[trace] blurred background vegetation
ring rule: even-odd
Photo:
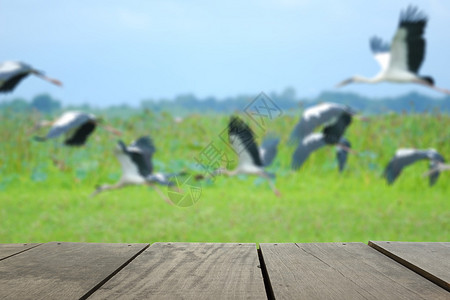
[[[280,94],[267,94],[284,111],[282,116],[268,121],[267,132],[258,132],[258,144],[265,134],[275,133],[281,137],[279,153],[269,171],[277,174],[276,184],[283,196],[276,198],[265,181],[254,177],[220,178],[202,183],[201,199],[191,207],[183,208],[168,206],[150,187],[131,187],[89,198],[97,184],[116,182],[121,175],[120,165],[112,153],[118,139],[101,128],[96,129],[83,148],[62,147],[62,138],[41,143],[33,140],[33,134],[44,135],[47,129],[34,133],[31,128],[40,120],[56,118],[63,110],[76,109],[94,112],[106,122],[122,131],[121,139],[127,144],[142,135],[151,135],[158,150],[154,157],[155,170],[166,172],[186,171],[193,175],[204,172],[194,160],[210,142],[215,142],[232,158],[234,154],[218,137],[226,128],[231,113],[238,113],[245,119],[246,115],[242,111],[256,96],[239,96],[228,99],[198,99],[191,95],[180,96],[171,100],[144,100],[139,107],[125,105],[105,108],[91,106],[65,107],[50,95],[38,95],[31,100],[17,99],[5,100],[0,105],[0,239],[1,243],[20,242],[73,241],[104,242],[208,241],[215,242],[322,242],[382,240],[445,241],[450,235],[450,172],[443,172],[434,188],[421,175],[428,170],[428,162],[423,161],[407,167],[394,185],[388,186],[382,176],[383,169],[399,147],[436,148],[448,161],[450,157],[450,98],[436,100],[417,94],[406,95],[397,99],[365,99],[356,95],[325,93],[316,99],[297,99],[292,88]],[[319,101],[331,101],[349,104],[371,117],[369,123],[355,119],[345,134],[359,154],[350,154],[346,171],[338,174],[334,147],[326,147],[312,154],[298,172],[289,170],[293,147],[287,146],[287,140],[303,109]],[[246,117],[251,127],[256,125]]]

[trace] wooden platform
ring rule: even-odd
[[[55,242],[42,244],[0,244],[0,299],[200,299],[402,299],[450,299],[450,243],[369,242],[368,245],[361,243],[298,243],[260,244],[258,248],[255,244],[185,243],[121,244]]]

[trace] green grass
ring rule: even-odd
[[[282,135],[279,155],[270,170],[277,173],[276,183],[282,194],[281,198],[275,197],[267,183],[254,177],[218,178],[213,182],[203,182],[201,199],[193,206],[185,208],[169,206],[150,188],[139,186],[101,194],[94,198],[88,197],[97,184],[115,182],[120,176],[120,167],[112,152],[116,138],[99,129],[84,148],[74,149],[58,146],[58,142],[39,143],[31,140],[27,125],[32,123],[32,116],[4,115],[1,123],[0,184],[0,243],[61,241],[96,242],[155,242],[159,241],[210,242],[313,242],[387,240],[420,241],[447,241],[450,234],[450,172],[442,173],[437,184],[430,189],[427,179],[420,175],[428,169],[428,163],[422,162],[408,167],[393,186],[387,186],[380,174],[397,147],[436,148],[450,160],[450,115],[389,115],[377,117],[368,123],[355,120],[346,134],[360,155],[350,156],[347,170],[342,174],[337,173],[334,148],[325,148],[312,155],[299,172],[289,171],[290,157],[293,149],[286,146],[286,141],[297,118],[285,116],[268,123],[267,129]],[[162,171],[176,171],[183,168],[197,174],[201,170],[195,167],[194,159],[209,142],[220,145],[230,158],[234,155],[217,137],[226,127],[228,116],[190,116],[180,124],[173,123],[170,115],[150,115],[143,113],[128,120],[109,120],[124,132],[122,139],[127,143],[140,135],[151,134],[159,151],[155,155],[155,168]],[[66,168],[62,171],[52,164],[51,155],[64,159]],[[260,138],[265,132],[255,130]]]

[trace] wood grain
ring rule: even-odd
[[[22,243],[18,244],[0,244],[0,261],[30,249],[40,245],[39,243]]]
[[[448,291],[450,291],[450,242],[400,242],[378,241],[369,241],[369,246],[374,248],[421,275],[442,287]]]
[[[261,244],[260,248],[265,262],[274,296],[278,299],[426,299],[449,299],[449,294],[443,289],[368,246],[362,243],[326,243],[296,244],[291,243],[287,244]]]
[[[83,298],[104,282],[125,264],[141,251],[146,248],[149,244],[106,244],[84,243],[63,243],[51,242],[31,249],[4,260],[0,261],[0,299],[76,299]]]
[[[265,299],[266,295],[257,253],[256,244],[182,243],[155,243],[146,250],[93,294],[90,299],[113,299],[121,297],[132,299],[249,299]]]

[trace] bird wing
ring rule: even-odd
[[[296,170],[300,168],[312,152],[326,145],[324,139],[324,135],[321,133],[312,133],[303,139],[298,145],[296,149],[293,154],[292,159],[291,165],[292,169]]]
[[[114,153],[121,165],[123,176],[123,177],[130,178],[141,178],[142,176],[138,166],[133,159],[133,154],[130,153],[127,148],[123,141],[119,140],[117,144],[117,148],[115,152]],[[138,156],[135,153],[134,156]]]
[[[352,120],[352,116],[351,114],[347,112],[342,112],[335,122],[323,128],[322,132],[324,135],[324,139],[327,144],[334,144],[338,143],[347,128],[350,124]]]
[[[130,155],[132,159],[138,167],[140,173],[143,177],[147,177],[148,175],[152,174],[153,170],[152,157],[156,150],[153,141],[149,136],[144,136],[139,138],[132,143],[127,147],[127,151]]]
[[[253,133],[249,126],[239,118],[236,116],[232,116],[228,125],[228,129],[229,139],[230,143],[234,150],[239,156],[239,165],[248,164],[253,164],[261,167],[263,166],[257,144],[255,142]]]
[[[9,92],[13,90],[21,81],[29,75],[29,73],[22,73],[11,77],[8,80],[1,83],[2,82],[0,79],[0,92]]]
[[[313,132],[315,128],[331,121],[338,116],[343,112],[349,110],[349,107],[341,104],[330,102],[325,102],[306,109],[303,113],[300,121],[297,123],[292,132],[288,143],[292,144],[300,142],[305,137]]]
[[[90,114],[76,111],[71,111],[64,113],[61,117],[56,120],[46,136],[46,139],[53,138],[60,136],[60,135],[78,127],[83,124],[89,121],[95,121],[95,116]]]
[[[403,166],[399,164],[395,157],[393,158],[392,158],[386,167],[384,171],[384,176],[389,184],[392,184],[397,178],[400,174],[403,168]]]
[[[259,149],[260,156],[264,167],[270,166],[276,156],[277,152],[277,147],[279,143],[280,139],[277,137],[273,137],[269,136],[264,139]]]
[[[401,12],[399,26],[395,35],[391,43],[391,56],[389,68],[391,69],[404,70],[404,71],[408,70],[412,72],[417,73],[422,63],[425,52],[425,41],[423,37],[424,29],[427,22],[427,17],[416,7],[408,6],[406,10]]]
[[[339,172],[341,172],[344,170],[347,160],[348,155],[348,151],[347,150],[340,147],[338,147],[337,150],[336,155],[338,162]],[[342,137],[339,142],[339,143],[344,145],[349,148],[351,148],[351,144],[346,138]]]
[[[89,120],[77,128],[72,135],[67,138],[63,143],[69,146],[81,146],[85,144],[87,139],[92,133],[95,129],[97,125],[95,121]]]
[[[9,92],[13,90],[21,80],[28,76],[33,70],[31,66],[21,62],[11,61],[5,61],[0,64],[0,92]]]
[[[427,158],[427,154],[421,150],[413,149],[398,149],[395,154],[386,167],[384,171],[384,176],[389,184],[392,184],[397,178],[405,167],[417,161],[418,160]]]
[[[430,162],[429,167],[430,171],[435,169],[439,167],[440,164],[444,164],[445,160],[443,156],[435,150],[430,148],[429,152]],[[429,185],[432,186],[436,183],[440,175],[440,173],[439,168],[437,171],[430,174],[429,177]]]
[[[370,47],[374,56],[375,60],[379,63],[380,66],[382,71],[384,71],[388,68],[390,61],[390,47],[388,43],[383,41],[381,38],[375,36],[370,39]]]

